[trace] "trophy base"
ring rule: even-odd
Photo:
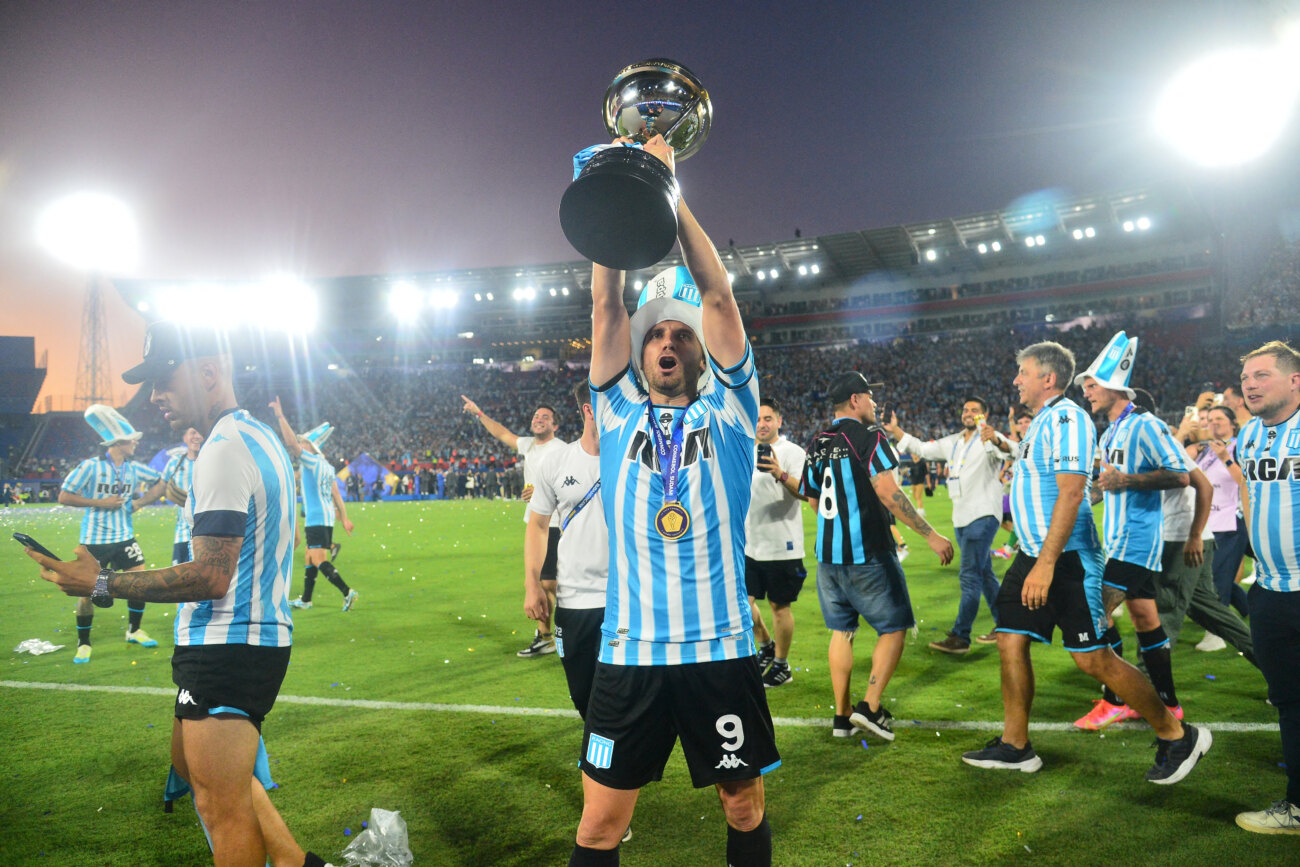
[[[603,266],[618,270],[637,270],[655,265],[668,255],[676,241],[679,188],[673,174],[662,161],[640,149],[620,146],[606,149],[594,155],[565,192],[560,203],[560,222],[567,239],[581,255]]]

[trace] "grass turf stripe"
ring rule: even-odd
[[[403,702],[282,695],[276,699],[280,703],[377,710],[390,710],[554,717],[578,719],[576,710],[566,709],[414,702]],[[173,696],[176,690],[167,688],[32,682],[0,680],[0,687],[15,689],[35,689],[77,692],[81,691],[138,695]],[[905,728],[968,731],[1001,731],[1001,721],[904,720],[895,718],[896,728]],[[1279,732],[1279,726],[1274,723],[1197,722],[1196,726],[1214,731],[1229,732]],[[773,717],[774,725],[790,727],[829,727],[827,718],[787,717]],[[1030,724],[1030,731],[1076,731],[1072,722],[1039,722]],[[1115,723],[1107,727],[1107,731],[1147,730],[1145,723]]]

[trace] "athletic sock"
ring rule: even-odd
[[[769,824],[764,814],[762,821],[751,831],[740,831],[728,825],[727,856],[728,867],[772,867],[772,836]]]
[[[93,615],[76,615],[76,625],[78,637],[78,645],[91,645],[90,635],[93,618]]]
[[[1176,707],[1178,703],[1175,690],[1169,646],[1167,636],[1162,627],[1158,626],[1154,630],[1138,633],[1139,652],[1144,661],[1151,681],[1162,701],[1168,708]]]
[[[141,602],[138,609],[131,607],[131,603],[128,603],[128,621],[129,625],[128,632],[134,632],[140,629],[141,622],[144,611],[144,607],[145,603]]]
[[[1013,529],[1010,533],[1007,545],[1013,549],[1018,548],[1018,537],[1015,531]]]
[[[306,566],[304,574],[304,582],[303,591],[301,595],[301,599],[305,604],[311,601],[318,570],[316,566]]]
[[[774,657],[773,661],[773,665],[779,666],[783,667],[788,665],[788,659],[780,657]]]
[[[1116,626],[1112,624],[1102,636],[1102,641],[1113,649],[1116,655],[1123,659],[1123,641]],[[1120,705],[1126,703],[1108,686],[1104,686],[1103,695],[1104,699],[1111,704]]]
[[[312,852],[306,852],[303,867],[328,867],[327,863],[324,859]]]
[[[330,583],[338,589],[345,597],[349,594],[350,588],[344,581],[331,562],[327,561],[319,565],[320,572],[325,575]]]
[[[598,850],[585,847],[575,844],[568,863],[570,867],[619,867],[619,850],[617,846],[611,850]]]

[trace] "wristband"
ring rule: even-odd
[[[783,484],[788,480],[789,476],[788,472],[782,471],[780,478],[780,482]]]
[[[1235,461],[1230,458],[1223,462],[1225,467],[1231,467],[1235,465]]]

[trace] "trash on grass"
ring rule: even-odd
[[[29,639],[21,642],[14,648],[14,652],[19,653],[29,653],[32,655],[41,655],[53,652],[63,648],[66,645],[55,645],[49,641],[38,639]]]
[[[414,859],[408,843],[407,825],[398,812],[373,807],[364,830],[342,851],[342,858],[347,867],[409,867]]]

